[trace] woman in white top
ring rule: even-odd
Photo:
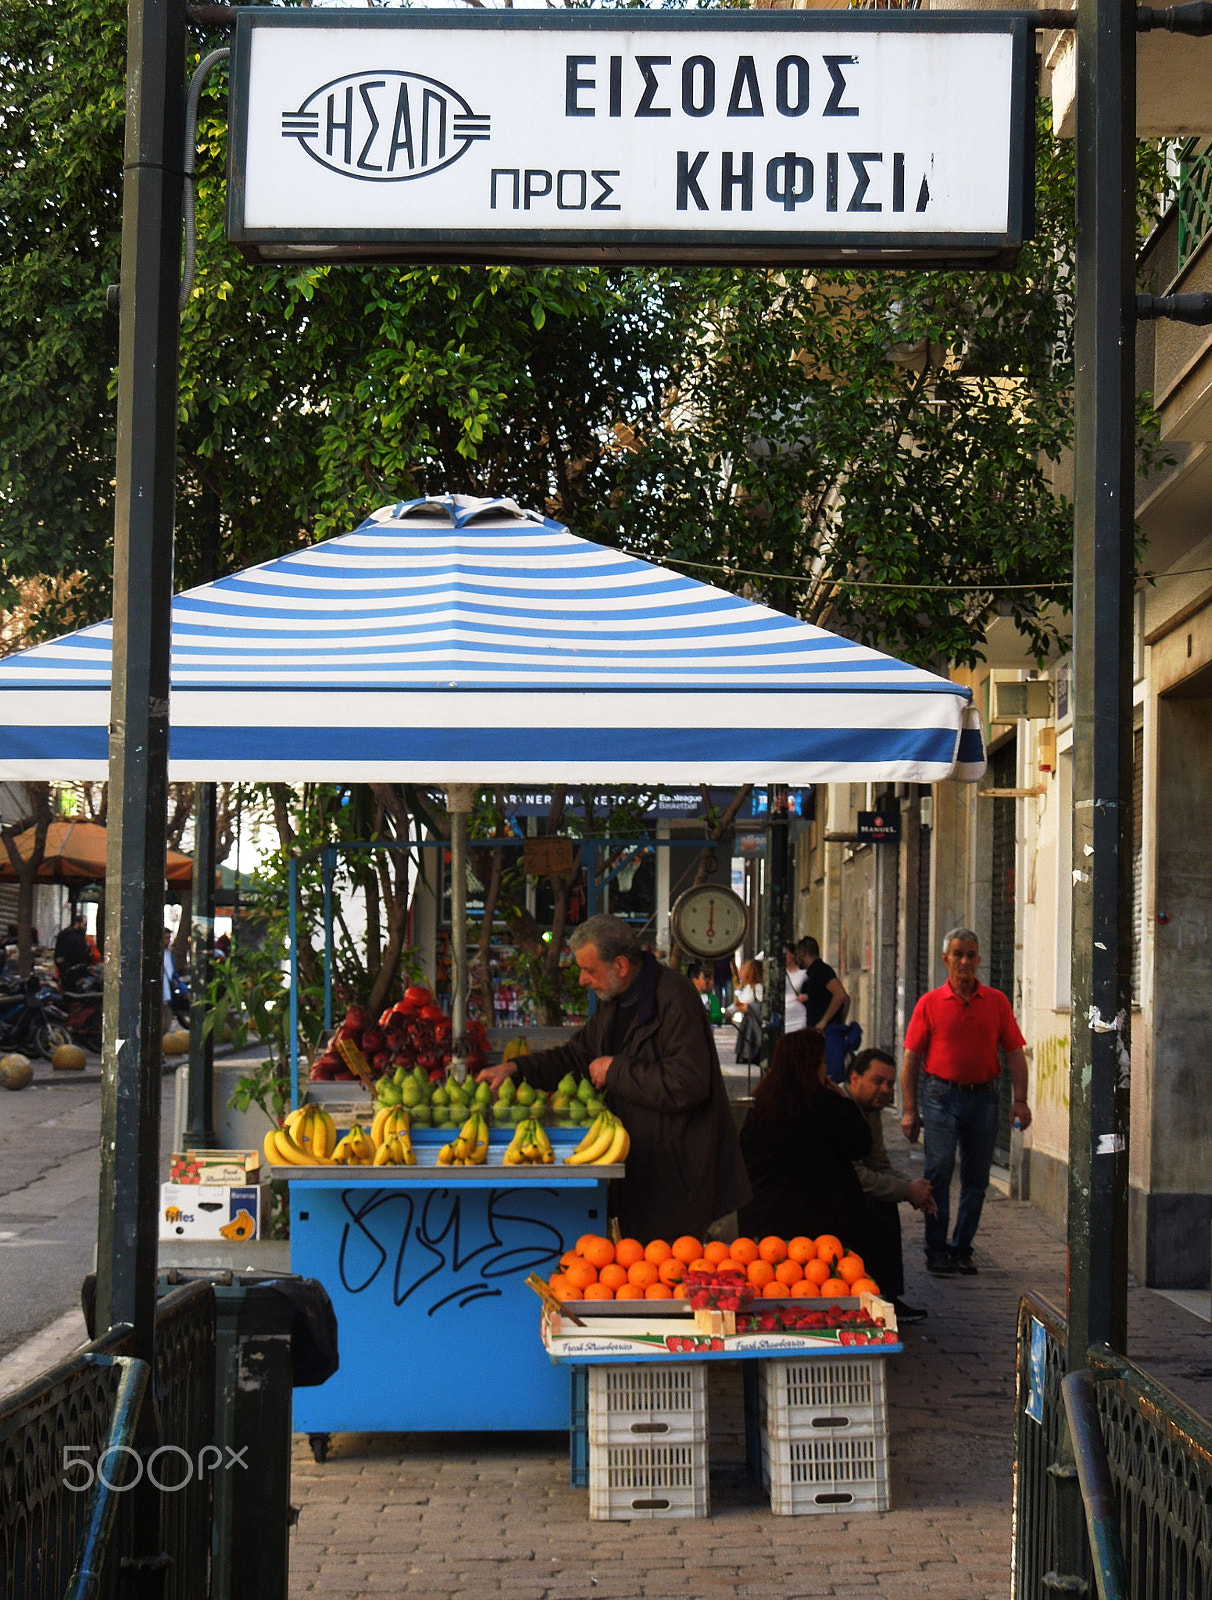
[[[734,994],[733,1022],[738,1024],[752,1002],[760,1006],[763,997],[762,968],[762,961],[750,960],[742,966]]]
[[[808,974],[800,966],[794,946],[787,946],[785,950],[784,1031],[786,1035],[806,1028],[806,1010],[800,998],[800,992]]]

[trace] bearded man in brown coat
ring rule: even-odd
[[[495,1088],[517,1070],[533,1087],[552,1090],[567,1072],[586,1076],[627,1129],[632,1141],[624,1179],[612,1189],[612,1207],[624,1236],[645,1241],[689,1234],[702,1239],[711,1223],[749,1200],[751,1192],[707,1013],[692,983],[640,949],[632,929],[618,918],[604,914],[589,918],[569,939],[584,987],[592,989],[598,1000],[596,1012],[565,1044],[486,1069],[478,1077]]]

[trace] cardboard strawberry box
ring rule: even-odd
[[[171,1155],[170,1182],[179,1185],[201,1184],[212,1185],[250,1185],[259,1182],[260,1152],[247,1150],[188,1150],[183,1152],[175,1152]]]

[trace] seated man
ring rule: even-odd
[[[868,1243],[867,1266],[885,1298],[893,1302],[899,1324],[922,1322],[928,1314],[924,1308],[909,1306],[902,1301],[904,1281],[898,1204],[906,1201],[922,1212],[934,1212],[936,1203],[926,1178],[909,1179],[893,1169],[886,1151],[882,1128],[882,1110],[891,1103],[896,1083],[895,1058],[879,1049],[866,1049],[855,1056],[841,1092],[854,1101],[865,1116],[873,1137],[869,1155],[854,1163],[863,1193]]]

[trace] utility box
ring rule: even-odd
[[[1018,718],[1045,719],[1051,716],[1051,687],[1047,679],[1027,679],[1016,681],[998,681],[993,684],[995,704],[994,720],[1001,721]]]

